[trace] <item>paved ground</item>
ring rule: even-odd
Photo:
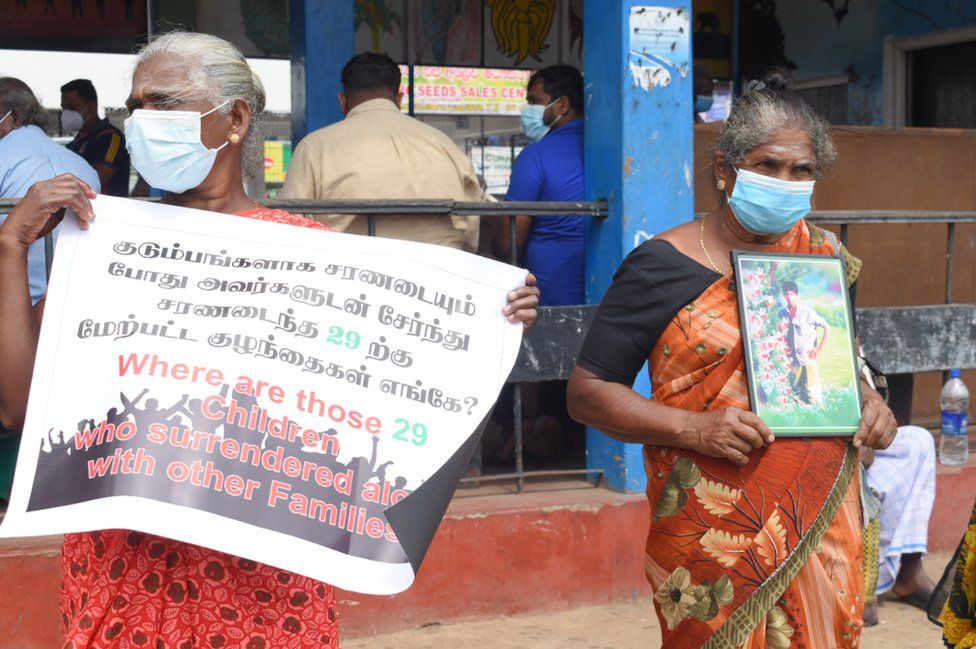
[[[647,649],[659,646],[660,639],[658,622],[649,599],[626,604],[585,608],[551,614],[504,617],[486,621],[438,625],[371,638],[347,639],[342,644],[347,649],[429,649],[433,648],[552,649]],[[929,622],[922,611],[893,601],[883,601],[881,608],[879,625],[865,630],[862,643],[863,649],[934,649],[942,646],[940,629]],[[932,578],[937,578],[948,559],[949,555],[938,555],[925,560]]]

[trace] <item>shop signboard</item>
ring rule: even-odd
[[[414,114],[518,116],[525,104],[526,86],[530,72],[522,70],[428,66],[414,66]]]

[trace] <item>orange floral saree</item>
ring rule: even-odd
[[[644,455],[652,520],[646,546],[645,571],[654,591],[655,608],[661,623],[664,648],[843,648],[859,646],[864,587],[862,533],[857,458],[847,438],[778,438],[772,445],[751,453],[747,466],[670,447],[645,446]],[[750,409],[736,294],[728,276],[709,287],[701,296],[678,311],[651,352],[649,362],[655,402],[698,412],[729,407]],[[821,230],[802,221],[768,251],[833,255],[841,248]],[[859,261],[848,257],[848,280],[856,277]]]

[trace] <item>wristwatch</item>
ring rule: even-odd
[[[874,389],[884,398],[886,403],[888,400],[888,386],[886,376],[881,372],[863,356],[857,355],[859,375]]]

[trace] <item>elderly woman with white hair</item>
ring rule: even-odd
[[[333,590],[329,585],[251,561],[193,545],[134,531],[107,530],[65,535],[63,550],[62,620],[66,636],[65,647],[193,647],[302,648],[338,646],[337,615]],[[140,52],[127,105],[132,115],[126,122],[126,137],[134,166],[151,185],[167,191],[164,203],[312,228],[328,229],[301,216],[263,208],[245,194],[242,179],[248,148],[262,146],[251,134],[265,104],[263,87],[236,46],[211,35],[174,32],[156,39]],[[0,421],[9,428],[18,428],[24,418],[44,301],[31,307],[26,264],[28,246],[60,222],[65,207],[73,208],[83,229],[94,218],[91,186],[67,174],[33,185],[0,228],[0,342]],[[529,326],[535,321],[539,290],[533,284],[514,291],[505,310],[509,319]]]

